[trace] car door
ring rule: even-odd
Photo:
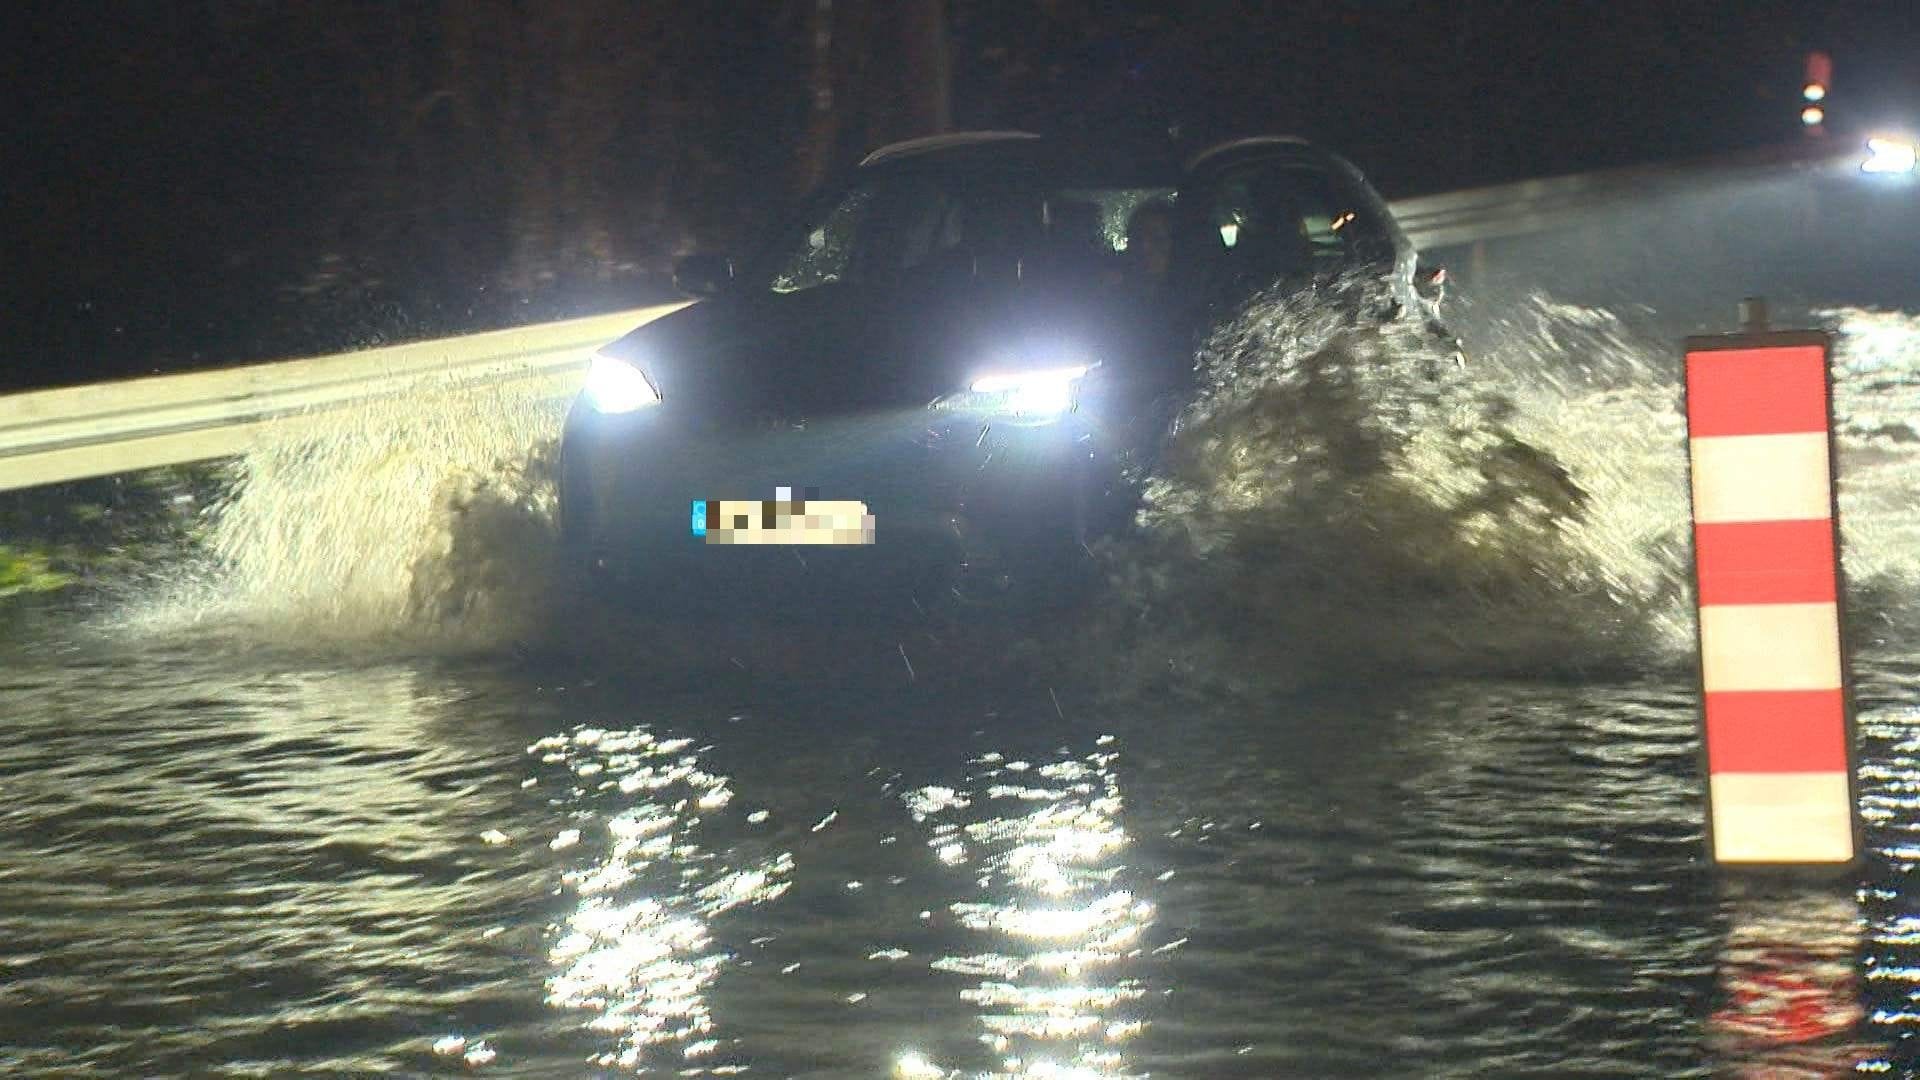
[[[1349,163],[1300,141],[1280,138],[1259,138],[1218,145],[1189,158],[1183,180],[1173,248],[1174,267],[1192,315],[1214,320],[1231,315],[1255,293],[1273,286],[1307,288],[1350,277],[1371,278],[1391,287],[1395,303],[1400,300],[1399,278],[1411,272],[1411,252],[1385,204]]]

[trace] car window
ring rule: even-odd
[[[1254,161],[1223,171],[1207,208],[1208,245],[1218,255],[1248,271],[1272,277],[1340,270],[1367,260],[1390,247],[1381,224],[1339,184],[1319,169],[1292,162]]]
[[[1171,202],[1173,190],[1165,187],[1108,187],[1051,188],[1019,174],[946,173],[900,173],[854,186],[816,205],[811,220],[804,220],[770,254],[762,287],[782,294],[840,282],[883,281],[947,264],[971,266],[976,255],[993,255],[1019,260],[1037,269],[1068,273],[1121,258],[1142,205]]]
[[[1088,241],[1108,253],[1117,254],[1127,250],[1136,213],[1147,204],[1172,205],[1174,189],[1166,187],[1103,187],[1060,189],[1048,194],[1046,214],[1049,226],[1084,231]]]
[[[768,287],[777,292],[792,292],[844,280],[851,267],[855,243],[872,205],[874,193],[870,187],[855,187],[836,202],[828,204],[819,218],[802,229],[797,241],[778,254]]]
[[[1036,196],[1020,194],[1004,184],[952,177],[919,176],[891,185],[885,193],[864,253],[868,271],[875,277],[919,269],[949,259],[989,252],[1017,250],[1040,221],[1040,210]]]
[[[1038,192],[1025,197],[1005,184],[929,174],[906,174],[858,185],[816,210],[817,218],[795,231],[773,255],[765,287],[777,292],[792,292],[838,282],[883,281],[898,273],[924,268],[945,258],[959,258],[991,250],[1018,251],[1026,236],[1039,227],[1041,212]]]

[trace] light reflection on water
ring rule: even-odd
[[[594,1013],[589,1028],[614,1036],[617,1047],[593,1057],[596,1064],[633,1071],[671,1056],[680,1064],[712,1056],[721,1046],[705,993],[730,957],[713,942],[709,920],[732,908],[775,900],[788,889],[793,857],[783,853],[748,868],[728,868],[723,853],[709,852],[698,842],[703,820],[727,812],[733,797],[728,778],[703,770],[688,738],[660,740],[644,729],[615,731],[583,728],[537,740],[528,751],[571,772],[571,789],[556,797],[562,805],[602,795],[615,800],[612,813],[560,831],[548,844],[557,851],[584,847],[590,861],[564,874],[563,886],[578,898],[549,954],[557,972],[548,981],[548,1004]]]
[[[1130,840],[1120,823],[1123,810],[1110,736],[1102,736],[1097,751],[1040,765],[990,752],[971,761],[965,792],[930,785],[910,793],[906,800],[915,820],[931,826],[930,845],[943,863],[971,871],[980,898],[954,901],[949,909],[977,951],[935,958],[932,969],[979,979],[959,996],[977,1010],[983,1042],[998,1061],[991,1077],[1130,1077],[1124,1045],[1144,1029],[1144,986],[1132,969],[1143,955],[1142,934],[1153,923],[1154,905],[1134,893],[1124,858]],[[917,1051],[904,1059],[900,1072],[910,1075],[927,1064]]]
[[[1829,888],[1793,891],[1770,889],[1732,899],[1730,923],[1719,961],[1717,1005],[1707,1024],[1708,1039],[1727,1076],[1742,1078],[1838,1077],[1889,1065],[1878,1047],[1857,1037],[1864,1017],[1858,959],[1865,925],[1855,900]]]

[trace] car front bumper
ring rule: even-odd
[[[614,582],[675,596],[712,594],[718,602],[739,603],[741,594],[789,600],[811,586],[825,594],[902,582],[925,582],[928,568],[966,557],[979,535],[1069,534],[1084,513],[1088,496],[1117,489],[1109,441],[1089,416],[1071,412],[1044,424],[1025,426],[975,414],[922,408],[811,420],[802,427],[695,424],[661,406],[606,416],[580,401],[570,413],[562,441],[560,487],[562,525],[569,547]],[[692,529],[691,510],[695,501],[773,500],[781,487],[800,499],[862,502],[874,521],[871,545],[729,545],[709,543]]]

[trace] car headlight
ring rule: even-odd
[[[597,352],[592,355],[584,390],[588,402],[597,411],[604,414],[620,414],[658,403],[661,399],[657,390],[644,373],[633,363]]]
[[[1082,364],[1045,369],[991,373],[974,379],[969,386],[972,397],[969,403],[972,407],[1034,419],[1049,418],[1072,410],[1076,402],[1077,383],[1096,365]]]
[[[1862,172],[1873,174],[1910,174],[1916,170],[1916,145],[1914,140],[1882,136],[1867,139],[1868,156],[1860,166]]]

